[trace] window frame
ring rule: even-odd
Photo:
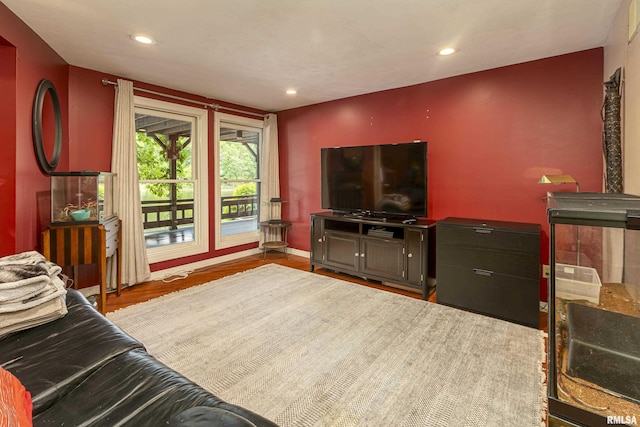
[[[264,120],[254,119],[220,112],[216,112],[214,116],[214,159],[214,183],[215,211],[214,215],[215,245],[216,250],[229,248],[241,245],[259,242],[260,236],[260,228],[247,232],[224,236],[221,235],[221,202],[220,155],[220,129],[226,125],[239,127],[250,128],[248,130],[259,132],[259,137],[258,148],[259,152],[258,167],[258,179],[254,181],[258,184],[258,224],[260,221],[260,214],[262,210],[260,199],[260,189],[262,181],[262,154],[264,135]]]
[[[184,181],[193,182],[194,190],[194,240],[190,242],[177,243],[153,248],[146,248],[149,263],[157,263],[209,252],[209,221],[208,162],[208,110],[200,108],[138,96],[134,96],[134,113],[145,112],[152,112],[159,115],[178,116],[183,120],[192,121],[191,147],[192,165],[192,175],[191,180],[162,180],[167,183]],[[153,182],[150,180],[142,180],[146,182]]]

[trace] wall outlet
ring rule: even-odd
[[[546,265],[546,264],[542,266],[542,277],[545,278],[549,278],[550,276],[550,265]]]
[[[540,301],[539,304],[539,310],[542,312],[548,312],[548,303],[546,302]]]

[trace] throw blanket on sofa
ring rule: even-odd
[[[57,275],[62,271],[61,267],[47,260],[35,250],[0,258],[0,336],[16,331],[39,325],[66,315],[66,305],[64,299],[66,292],[64,284]]]
[[[63,269],[59,266],[49,261],[42,255],[35,251],[29,251],[0,258],[0,283],[14,282],[35,277],[42,276],[52,277],[58,275]]]

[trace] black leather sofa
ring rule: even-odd
[[[64,317],[40,326],[8,335],[0,339],[0,365],[19,379],[32,396],[34,426],[76,426],[80,425],[103,426],[240,426],[275,427],[274,423],[246,409],[223,401],[153,358],[142,345],[96,311],[79,292],[70,289],[66,297],[68,314]]]

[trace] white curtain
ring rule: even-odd
[[[271,199],[280,197],[278,146],[277,114],[268,114],[265,118],[263,132],[264,136],[261,153],[261,192],[260,196],[261,200],[260,221],[266,221],[270,219],[272,213],[276,216],[280,217],[280,212],[272,211],[272,207],[277,209],[281,208],[279,204],[273,206],[269,203]],[[279,239],[279,229],[269,230],[276,235],[269,237],[269,240]],[[264,236],[261,234],[261,243],[262,245]]]
[[[111,170],[115,173],[114,204],[119,217],[122,221],[122,240],[119,244],[119,248],[122,254],[122,286],[132,285],[146,281],[150,279],[150,269],[146,251],[143,226],[138,179],[135,125],[133,85],[131,81],[118,79],[116,89],[113,135],[113,145]]]

